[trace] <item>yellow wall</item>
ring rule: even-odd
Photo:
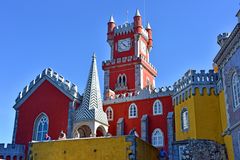
[[[225,100],[224,93],[222,90],[219,94],[219,99],[220,109],[221,117],[222,129],[222,133],[224,132],[227,127],[227,122],[226,109]],[[234,160],[233,146],[232,139],[231,135],[224,135],[224,141],[226,148],[229,160]]]
[[[177,141],[184,140],[191,138],[196,138],[196,129],[195,116],[194,99],[192,96],[183,102],[174,107],[175,119],[175,123],[176,139]],[[189,117],[189,130],[186,132],[182,132],[181,121],[181,112],[183,108],[187,108],[188,109]]]
[[[193,95],[189,98],[183,102],[175,106],[175,119],[176,139],[177,141],[189,139],[206,139],[216,141],[219,143],[223,144],[223,139],[221,136],[221,130],[222,132],[220,117],[219,101],[218,96],[214,96],[213,90],[211,90],[211,94],[210,97],[207,93],[206,89],[204,89],[204,91],[203,95],[200,95],[199,90],[200,89],[196,89],[196,93],[193,97]],[[188,108],[189,120],[189,130],[186,132],[182,132],[181,125],[181,112],[184,107]]]
[[[147,143],[142,140],[138,138],[136,139],[137,145],[137,160],[158,160],[158,158],[157,158],[159,150],[156,148],[152,147],[152,145],[148,143]]]
[[[34,160],[92,160],[128,160],[129,153],[131,153],[130,147],[132,142],[126,142],[126,136],[120,136],[122,137],[100,138],[76,139],[57,141],[44,142],[32,143],[30,148],[31,152],[30,156]],[[153,157],[159,152],[155,148],[138,139],[137,140],[137,150],[138,156],[142,157],[141,160],[148,159],[146,155],[151,155],[153,160],[157,160],[157,157]]]
[[[195,108],[197,131],[197,138],[200,139],[207,139],[215,141],[221,144],[223,144],[223,139],[221,135],[222,131],[220,116],[219,97],[214,94],[214,89],[211,89],[211,94],[209,95],[207,94],[207,90],[208,89],[204,88],[203,93],[203,95],[201,96],[198,89],[196,89],[196,95],[194,96]]]

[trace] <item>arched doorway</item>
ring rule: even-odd
[[[75,135],[75,137],[82,138],[86,137],[90,137],[92,134],[92,132],[89,126],[85,125],[84,125],[80,127],[79,127],[76,132]]]
[[[96,137],[101,137],[106,135],[106,131],[104,127],[103,126],[99,126],[96,131]]]

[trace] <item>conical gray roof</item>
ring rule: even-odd
[[[136,16],[141,16],[140,13],[140,12],[137,8],[135,15]]]
[[[111,22],[115,23],[113,16],[110,16],[109,22]]]
[[[80,107],[76,110],[75,119],[76,122],[82,121],[95,120],[101,123],[109,125],[108,124],[107,117],[105,112],[103,110],[102,106],[102,102],[100,88],[98,73],[97,69],[96,58],[95,53],[92,57],[92,62],[88,78],[86,87],[84,93],[82,103]]]

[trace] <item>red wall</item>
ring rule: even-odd
[[[147,114],[149,119],[148,126],[149,124],[149,128],[148,139],[151,144],[152,131],[153,132],[155,128],[160,128],[164,134],[164,146],[166,150],[168,145],[167,140],[167,116],[168,112],[172,112],[173,110],[172,101],[171,96],[166,96],[164,97],[163,97],[148,99],[134,101],[128,102],[119,103],[107,105],[104,105],[104,111],[106,111],[107,107],[111,106],[113,110],[114,114],[113,121],[109,121],[109,131],[112,135],[116,135],[116,131],[117,123],[118,119],[123,117],[124,119],[124,134],[128,135],[131,130],[131,129],[136,128],[137,133],[141,138],[141,119],[144,114]],[[162,103],[163,107],[163,115],[153,115],[153,105],[155,101],[155,100],[159,99]],[[129,119],[128,116],[128,110],[131,103],[136,103],[138,110],[138,117]]]
[[[31,96],[19,107],[19,111],[18,124],[16,132],[16,143],[19,144],[23,144],[27,145],[29,141],[33,140],[32,139],[33,133],[34,122],[38,115],[43,112],[48,116],[49,120],[49,128],[48,132],[52,139],[57,139],[61,130],[67,131],[68,115],[68,111],[70,99],[66,96],[48,81],[46,79]]]
[[[153,85],[153,82],[155,78],[154,77],[147,69],[143,67],[143,87],[144,89],[147,85],[147,78],[148,76],[151,85]]]
[[[115,86],[117,83],[117,81],[119,74],[123,74],[124,73],[127,77],[127,82],[128,90],[135,90],[135,66],[133,63],[132,65],[119,67],[120,68],[114,68],[110,69],[109,76],[109,85],[111,90],[115,90]],[[122,93],[117,91],[115,92],[116,94],[120,93]]]

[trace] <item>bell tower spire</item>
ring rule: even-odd
[[[96,57],[95,52],[92,57],[92,63],[90,69],[86,87],[84,93],[82,103],[80,107],[76,110],[75,119],[74,130],[75,134],[81,127],[86,126],[90,129],[88,133],[91,131],[91,135],[95,137],[96,133],[98,127],[103,127],[100,129],[105,131],[104,135],[108,130],[108,123],[106,114],[103,110],[102,106],[102,102],[98,74],[96,61]],[[89,136],[91,136],[86,133],[83,134]],[[81,132],[80,135],[81,137]]]

